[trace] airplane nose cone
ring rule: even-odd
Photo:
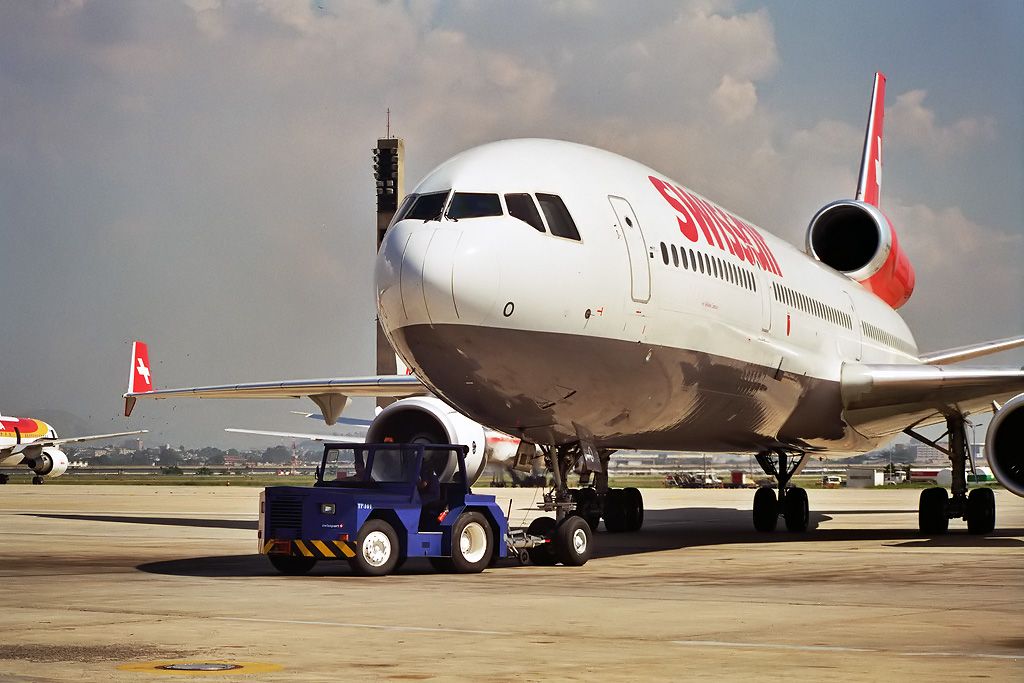
[[[485,234],[487,230],[462,230],[459,226],[425,223],[418,221],[404,221],[389,228],[377,259],[375,276],[379,317],[385,329],[391,332],[410,325],[479,324],[495,314],[495,304],[500,277],[498,260],[493,250],[493,236]]]

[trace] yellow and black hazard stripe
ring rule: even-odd
[[[309,540],[295,540],[285,541],[272,539],[265,542],[262,548],[262,554],[286,554],[317,559],[345,559],[352,558],[357,554],[349,542],[337,540],[324,541],[319,539]],[[288,553],[283,553],[284,544],[288,544]]]

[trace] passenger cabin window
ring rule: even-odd
[[[420,195],[412,205],[407,217],[408,219],[431,220],[436,220],[440,218],[443,209],[450,191],[439,192]]]
[[[540,204],[552,235],[579,241],[581,239],[576,226],[572,218],[560,197],[554,195],[537,193],[537,198]]]
[[[668,266],[669,260],[668,250],[666,245],[663,241],[660,245],[662,257],[664,264]]]
[[[510,215],[528,224],[538,231],[544,233],[545,229],[536,205],[531,195],[524,193],[504,194],[506,204]]]
[[[455,220],[485,217],[499,216],[503,215],[501,204],[497,194],[485,193],[478,193],[456,192],[448,209],[447,217]]]

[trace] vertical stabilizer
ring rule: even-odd
[[[875,206],[879,205],[882,164],[882,147],[884,108],[884,99],[886,78],[884,74],[876,71],[867,126],[856,195],[856,199]]]

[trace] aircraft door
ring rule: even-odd
[[[861,324],[855,308],[854,300],[848,291],[842,290],[848,302],[848,306],[845,311],[850,317],[852,330],[843,329],[840,333],[838,345],[838,350],[843,360],[852,359],[856,361],[860,361],[862,357],[862,337]]]
[[[632,298],[635,302],[644,303],[649,302],[651,295],[651,284],[649,258],[647,252],[647,246],[641,228],[629,202],[624,198],[616,196],[609,196],[609,201],[617,219],[617,224],[623,234],[626,245],[631,277],[631,290]]]
[[[762,271],[755,269],[755,282],[760,291],[761,305],[761,329],[765,332],[770,332],[772,325],[773,289],[772,291],[773,282],[770,277]]]

